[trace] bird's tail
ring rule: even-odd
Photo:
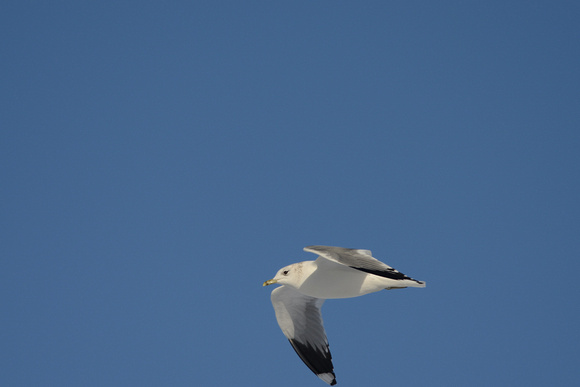
[[[424,281],[420,281],[412,279],[406,279],[408,280],[404,280],[400,281],[400,285],[398,284],[395,286],[384,288],[388,290],[395,289],[401,289],[409,287],[423,288],[427,285]]]

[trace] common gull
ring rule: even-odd
[[[279,270],[273,279],[264,282],[263,286],[274,284],[283,285],[271,291],[271,299],[279,326],[302,361],[321,379],[330,385],[336,385],[334,369],[321,314],[321,307],[326,299],[347,298],[355,297],[386,289],[397,289],[409,287],[425,287],[425,282],[413,279],[372,257],[371,251],[367,250],[325,246],[308,246],[303,250],[319,255],[315,261],[306,261],[292,264]]]

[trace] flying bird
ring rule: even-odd
[[[330,385],[337,384],[321,313],[321,307],[326,299],[347,298],[355,297],[386,289],[397,289],[409,287],[425,287],[425,282],[413,279],[372,257],[372,251],[328,246],[308,246],[303,250],[319,255],[315,261],[306,261],[292,264],[279,270],[273,279],[264,282],[263,286],[274,284],[283,285],[271,291],[271,299],[279,326],[302,361],[321,379]]]

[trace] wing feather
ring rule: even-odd
[[[410,280],[422,285],[424,282],[413,279],[371,256],[370,250],[353,249],[329,246],[309,246],[304,248],[305,251],[317,254],[321,257],[326,259],[352,268],[357,270],[395,280]]]
[[[320,310],[325,300],[304,295],[287,286],[282,286],[272,290],[271,299],[279,326],[298,355],[313,373],[332,386],[336,383],[331,356]]]

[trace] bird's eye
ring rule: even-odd
[[[283,275],[287,275],[289,271],[290,270],[284,270],[283,273]]]

